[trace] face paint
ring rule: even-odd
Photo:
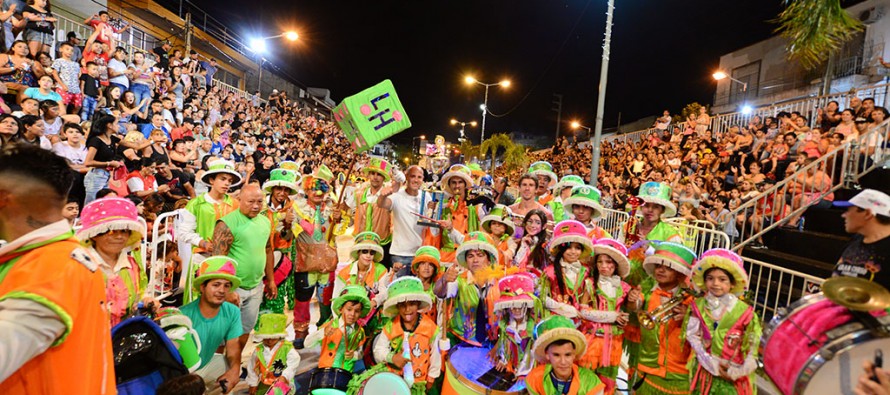
[[[316,179],[312,188],[316,193],[316,195],[321,195],[328,192],[330,188],[328,184],[324,181],[322,180]]]

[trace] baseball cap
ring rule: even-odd
[[[832,204],[838,207],[843,207],[856,206],[863,209],[869,210],[876,215],[882,215],[890,217],[890,196],[882,192],[871,189],[865,189],[848,201],[837,201]]]
[[[273,93],[277,93],[280,92],[276,89],[273,89],[272,92]]]

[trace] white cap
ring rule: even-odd
[[[278,93],[279,91],[277,89],[273,89],[272,91],[273,95],[274,93]]]
[[[863,209],[870,210],[872,214],[890,217],[890,196],[882,192],[871,189],[865,189],[848,201],[842,201],[834,202],[834,206],[843,207],[856,206]]]

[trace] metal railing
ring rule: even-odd
[[[77,21],[61,15],[57,13],[53,14],[57,19],[55,25],[58,41],[63,41],[67,38],[63,37],[70,31],[76,32],[78,36],[86,40],[93,34],[93,28],[84,24],[82,21]],[[121,40],[122,33],[114,34],[115,44],[126,49],[128,54],[127,63],[131,63],[134,53],[141,52],[147,55],[151,55],[151,53],[142,48],[135,46],[128,42]],[[138,30],[131,26],[127,28],[129,37],[133,37],[134,31]],[[147,33],[139,31],[141,34],[146,35]],[[55,51],[56,46],[52,47]]]
[[[603,136],[603,141],[608,142],[625,142],[636,143],[647,137],[652,133],[662,133],[665,131],[671,132],[674,127],[679,127],[681,131],[685,130],[686,122],[681,122],[676,124],[670,124],[667,129],[662,130],[654,127],[631,132],[625,133],[619,133]]]
[[[604,208],[603,215],[596,223],[599,227],[607,231],[614,237],[618,237],[619,230],[627,221],[630,215],[626,212],[612,209]]]
[[[801,167],[782,181],[763,191],[754,198],[743,203],[730,212],[736,223],[740,235],[739,242],[732,248],[737,251],[757,240],[769,231],[785,224],[792,218],[797,218],[811,205],[815,204],[842,187],[853,187],[861,177],[882,164],[889,157],[885,146],[890,133],[890,119],[862,135],[848,141],[809,164]]]
[[[806,295],[819,292],[824,279],[803,273],[791,270],[747,257],[743,257],[745,268],[748,274],[748,303],[754,307],[755,311],[759,313],[762,321],[765,322],[771,318],[778,309],[786,307]]]
[[[708,250],[715,248],[720,248],[729,249],[731,240],[728,235],[721,230],[717,230],[712,224],[705,225],[697,221],[689,223],[681,218],[673,218],[666,221],[676,228],[679,232],[684,241],[683,244],[699,255]]]
[[[145,294],[157,299],[164,299],[178,290],[184,290],[187,284],[187,280],[192,272],[189,266],[191,255],[191,245],[178,242],[176,231],[180,224],[181,218],[180,213],[182,209],[159,214],[152,226],[151,240],[149,244],[150,262],[148,273],[148,288]],[[168,254],[167,241],[174,243],[179,256],[182,262],[179,283],[166,285],[165,278],[172,278],[174,273],[169,273],[165,258]]]

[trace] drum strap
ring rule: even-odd
[[[641,377],[639,377],[637,381],[634,383],[633,388],[633,392],[635,392],[641,387],[644,382],[646,377],[648,374],[647,373],[643,373]]]

